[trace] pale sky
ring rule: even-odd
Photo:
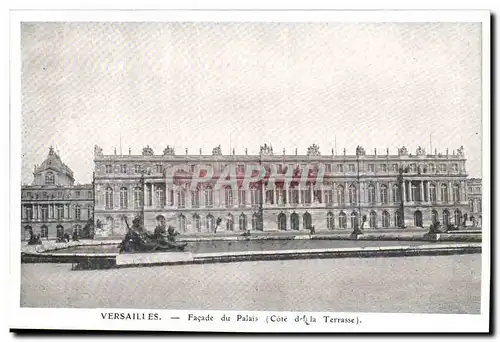
[[[362,145],[370,155],[375,147],[382,154],[388,147],[393,155],[404,144],[413,154],[420,144],[428,152],[432,133],[432,148],[444,153],[464,145],[470,177],[481,177],[481,23],[467,23],[103,23],[24,23],[22,29],[22,182],[32,183],[33,164],[41,164],[52,144],[74,173],[77,182],[86,183],[92,180],[94,144],[101,146],[108,155],[119,149],[121,132],[123,153],[140,154],[143,146],[150,145],[158,155],[168,145],[175,146],[177,154],[198,154],[201,147],[204,154],[211,154],[212,148],[220,144],[225,155],[229,152],[230,137],[237,154],[257,154],[261,144],[271,143],[276,153],[294,154],[296,147],[302,155],[310,144],[319,144],[322,154],[330,155],[336,138],[338,155],[345,146],[348,154],[354,154],[356,145]]]

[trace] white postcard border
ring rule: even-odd
[[[10,73],[10,126],[10,269],[9,288],[10,328],[31,329],[134,330],[209,331],[282,332],[485,332],[489,330],[490,263],[490,176],[490,35],[490,13],[485,11],[325,11],[175,11],[21,11],[11,12],[10,23]],[[24,21],[226,21],[249,21],[318,22],[325,21],[348,22],[482,22],[483,46],[482,56],[483,110],[483,156],[482,160],[483,204],[483,232],[481,314],[474,315],[396,314],[374,313],[301,313],[269,312],[225,311],[175,310],[76,309],[37,309],[20,307],[20,228],[20,192],[21,142],[20,23]],[[278,324],[267,324],[265,320],[274,314],[290,317],[305,315],[341,317],[355,317],[363,322],[357,325],[325,324],[306,325],[290,322]],[[210,315],[218,317],[225,313],[234,315],[238,313],[258,316],[260,322],[242,323],[215,321],[210,324],[189,322],[185,319],[189,313],[197,315]],[[100,313],[156,313],[163,319],[150,321],[134,320],[103,320]],[[179,320],[169,320],[170,316],[181,316]]]

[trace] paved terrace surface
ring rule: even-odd
[[[123,268],[95,271],[71,271],[71,264],[21,264],[21,307],[62,308],[101,308],[215,310],[323,311],[328,312],[438,313],[449,314],[478,314],[480,310],[481,286],[481,254],[425,256],[403,258],[369,258],[256,261],[242,263],[194,264],[181,267],[161,267]]]

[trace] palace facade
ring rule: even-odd
[[[29,239],[30,231],[40,235],[42,239],[52,239],[67,233],[71,236],[74,231],[80,234],[86,224],[93,221],[93,211],[94,205],[92,184],[75,185],[73,171],[66,165],[62,161],[58,154],[51,147],[45,160],[39,166],[35,166],[33,174],[33,181],[31,185],[21,185],[21,226],[23,239]]]
[[[467,180],[467,190],[469,202],[469,208],[471,225],[478,227],[482,227],[482,180],[478,178],[471,178]]]
[[[115,154],[107,155],[96,145],[94,152],[95,216],[96,236],[122,236],[126,231],[126,221],[130,224],[135,216],[142,215],[147,230],[152,230],[158,225],[173,225],[182,233],[213,233],[217,223],[221,223],[218,229],[229,231],[259,230],[272,231],[302,230],[314,225],[316,231],[351,229],[360,223],[360,218],[366,215],[365,228],[428,227],[433,222],[439,221],[443,224],[462,224],[465,216],[471,212],[467,195],[467,181],[466,162],[463,147],[449,153],[427,153],[420,146],[413,154],[405,147],[398,148],[397,154],[390,154],[388,149],[382,153],[367,154],[363,148],[358,147],[355,154],[347,154],[344,148],[342,155],[322,155],[318,146],[311,145],[305,154],[275,153],[271,146],[263,145],[258,155],[236,154],[223,155],[219,146],[214,148],[211,155],[195,154],[176,154],[174,148],[168,147],[161,154],[157,154],[147,145],[140,155],[119,155]],[[230,168],[235,169],[237,175],[242,175],[255,164],[266,170],[266,176],[260,181],[227,185],[219,189],[214,180]],[[209,165],[214,171],[213,181],[196,174],[200,165]],[[265,178],[275,169],[283,176],[279,179]],[[306,182],[297,181],[305,173]],[[176,177],[170,177],[174,168]],[[196,180],[197,186],[189,186]]]

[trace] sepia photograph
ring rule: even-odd
[[[490,273],[489,11],[369,12],[222,12],[157,11],[153,14],[117,12],[115,17],[50,11],[15,15],[11,24],[12,78],[11,138],[11,260],[14,309],[12,329],[64,329],[277,332],[315,332],[411,331],[413,320],[421,320],[422,329],[451,332],[488,330]]]

